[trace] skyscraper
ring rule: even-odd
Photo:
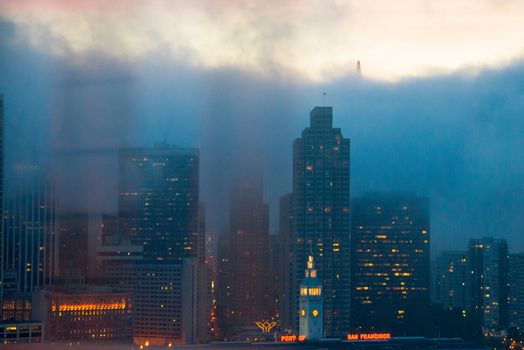
[[[134,303],[134,320],[133,335],[135,343],[142,344],[167,345],[177,343],[206,341],[207,337],[208,308],[205,260],[203,256],[205,239],[205,224],[204,212],[199,212],[199,150],[177,147],[161,142],[150,148],[124,148],[119,151],[119,199],[118,218],[103,216],[103,247],[98,251],[106,283],[111,286],[122,288],[133,293]]]
[[[269,234],[269,262],[270,266],[268,270],[268,285],[270,297],[269,298],[269,303],[270,313],[271,317],[277,318],[279,317],[280,301],[280,277],[281,279],[280,273],[281,245],[282,243],[278,234]]]
[[[435,302],[450,310],[455,309],[462,310],[464,316],[467,312],[468,298],[469,275],[468,264],[468,253],[465,251],[442,251],[435,261]]]
[[[57,263],[56,280],[66,284],[81,284],[85,283],[87,277],[88,259],[88,215],[85,211],[84,213],[62,213],[58,215],[56,219],[57,250]]]
[[[312,255],[317,267],[318,275],[323,284],[324,332],[327,337],[345,336],[349,328],[350,286],[349,288],[350,268],[349,264],[350,256],[349,236],[350,224],[350,168],[349,164],[350,152],[350,141],[342,135],[341,130],[332,126],[333,112],[331,107],[315,107],[310,114],[310,126],[304,129],[301,137],[295,140],[293,146],[293,253],[291,291],[290,299],[294,316],[294,329],[298,331],[298,309],[299,285],[303,278],[303,268],[306,264],[308,255]]]
[[[509,316],[509,320],[510,326],[518,327],[521,331],[524,330],[524,254],[520,253],[521,254],[510,254],[509,259],[509,291],[510,295]]]
[[[226,334],[237,334],[243,328],[256,328],[255,321],[268,319],[271,315],[270,303],[269,276],[270,261],[269,256],[269,222],[268,205],[263,201],[261,184],[242,184],[234,187],[231,195],[230,212],[230,228],[228,235],[227,244],[220,247],[227,258],[227,265],[222,264],[223,268],[221,272],[220,287],[227,289],[219,302],[221,310],[223,329]]]
[[[280,198],[279,205],[279,230],[278,237],[279,257],[280,255],[279,264],[279,322],[281,331],[285,332],[289,330],[293,329],[294,323],[295,309],[291,307],[291,302],[290,297],[292,293],[291,284],[294,272],[290,267],[293,261],[292,228],[292,222],[293,218],[292,211],[292,193],[288,193]]]
[[[4,264],[3,273],[4,293],[30,293],[40,290],[53,281],[55,264],[54,258],[55,222],[55,208],[54,189],[51,183],[39,175],[39,171],[31,168],[27,173],[21,174],[28,177],[17,185],[12,187],[13,191],[9,193],[9,198],[6,202],[4,217]]]
[[[145,257],[160,260],[179,260],[189,257],[198,257],[199,214],[199,153],[197,149],[182,148],[162,143],[156,143],[153,148],[124,148],[119,151],[119,229],[121,238],[135,244],[143,244]]]
[[[3,174],[4,168],[3,163],[4,159],[3,154],[4,145],[3,130],[4,119],[3,112],[3,96],[4,95],[0,94],[0,215],[0,278],[0,320],[2,320],[2,309],[1,305],[3,305],[3,241],[3,233],[4,229],[3,220],[4,215],[3,208]]]
[[[19,322],[32,320],[32,297],[53,282],[55,265],[54,244],[55,227],[54,222],[54,192],[53,187],[48,180],[44,179],[37,167],[31,167],[19,173],[16,179],[17,183],[10,186],[3,215],[3,262],[2,275],[3,281],[2,320]]]
[[[506,328],[508,324],[509,287],[508,284],[509,262],[507,241],[504,239],[495,239],[491,237],[479,239],[472,239],[469,243],[469,258],[470,281],[469,292],[470,312],[485,328],[498,330]]]
[[[351,264],[352,312],[352,326],[353,330],[378,331],[390,331],[403,334],[406,330],[403,325],[405,317],[425,309],[429,304],[430,271],[429,248],[429,200],[407,193],[377,193],[352,200]]]

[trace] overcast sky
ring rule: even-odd
[[[258,163],[264,170],[266,200],[271,204],[272,228],[276,229],[278,197],[291,190],[291,143],[307,125],[311,108],[322,103],[322,92],[327,92],[324,104],[334,106],[334,123],[351,141],[351,190],[353,195],[376,190],[411,190],[430,198],[432,210],[432,245],[434,249],[463,248],[468,238],[492,235],[509,239],[512,251],[524,251],[524,2],[511,0],[301,1],[292,0],[238,1],[101,1],[20,1],[0,0],[0,92],[5,95],[6,157],[8,171],[32,163],[51,163],[59,172],[62,208],[87,208],[93,212],[112,212],[116,209],[115,149],[121,146],[147,146],[160,139],[183,146],[201,148],[202,199],[208,204],[209,226],[215,232],[225,226],[224,203],[232,175]],[[356,60],[362,63],[362,79],[356,75]]]

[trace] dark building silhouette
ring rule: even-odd
[[[404,318],[414,317],[416,313],[426,311],[430,301],[430,244],[429,200],[407,193],[376,193],[353,199],[352,204],[352,228],[351,237],[352,255],[351,259],[352,317],[352,328],[356,331],[391,331],[397,334],[409,334],[410,329],[406,329]]]
[[[10,321],[23,322],[32,320],[33,296],[54,282],[55,262],[55,208],[54,189],[50,182],[43,176],[37,167],[31,167],[19,171],[16,184],[12,185],[5,201],[3,220],[3,265],[2,270],[3,298],[1,307],[3,321]]]
[[[293,311],[295,331],[298,331],[298,293],[308,255],[312,254],[317,267],[319,277],[323,284],[324,332],[327,337],[345,336],[349,328],[350,292],[349,282],[350,274],[350,243],[349,239],[350,221],[350,141],[342,135],[341,130],[332,126],[333,112],[331,107],[315,107],[310,114],[310,126],[304,129],[301,137],[295,140],[293,146],[293,247],[294,251],[292,267],[293,277],[291,282],[290,301]]]
[[[55,263],[55,209],[54,188],[50,182],[37,174],[38,170],[32,169],[23,174],[25,180],[20,180],[20,184],[13,186],[6,203],[4,214],[4,232],[3,243],[4,247],[3,274],[4,293],[31,293],[39,290],[53,282]]]
[[[279,227],[277,248],[279,249],[278,281],[279,285],[278,292],[279,306],[278,310],[279,316],[279,324],[282,332],[287,332],[292,330],[294,326],[295,310],[291,304],[291,296],[293,293],[291,285],[293,278],[293,269],[291,268],[293,260],[292,222],[293,218],[292,211],[293,207],[292,198],[292,192],[281,197],[279,203]]]
[[[199,203],[198,237],[197,242],[198,251],[197,253],[200,263],[206,263],[206,220],[205,211],[206,207],[204,203]]]
[[[197,149],[182,148],[158,142],[153,148],[124,148],[119,151],[119,229],[121,238],[135,244],[143,244],[145,257],[161,260],[179,260],[190,257],[197,257],[198,253],[199,215],[199,153]]]
[[[87,277],[88,259],[88,227],[89,217],[87,213],[61,213],[56,217],[57,264],[56,279],[61,284],[81,284],[85,283]]]
[[[280,299],[280,273],[281,245],[280,238],[278,234],[269,234],[269,260],[270,264],[268,272],[269,301],[269,306],[270,317],[274,319],[279,319]]]
[[[509,325],[524,330],[524,254],[521,253],[517,254],[509,254],[509,295],[510,299],[509,312]]]
[[[210,295],[208,300],[209,326],[209,330],[211,339],[220,339],[220,330],[217,317],[217,303],[218,293],[217,289],[218,275],[218,259],[217,252],[218,244],[215,233],[207,233],[205,245],[206,251],[206,262],[208,274],[208,279],[207,283],[209,287]]]
[[[119,245],[121,238],[118,227],[118,216],[112,215],[102,214],[102,225],[101,229],[102,237],[102,245]]]
[[[3,207],[4,197],[3,199],[4,189],[3,185],[4,179],[3,175],[4,173],[4,154],[3,156],[4,148],[4,134],[3,130],[4,122],[4,99],[2,94],[0,94],[0,215],[1,213],[0,222],[0,305],[3,305],[3,266],[4,262],[3,255],[3,245],[4,233],[3,223],[4,211]],[[2,309],[0,306],[0,320],[2,320]]]
[[[507,241],[504,239],[496,239],[489,237],[486,238],[470,240],[468,252],[470,278],[469,293],[469,311],[481,325],[488,329],[493,329],[497,330],[504,329],[508,326],[509,322],[508,305],[509,307],[509,262]]]
[[[270,307],[269,269],[271,264],[269,257],[269,222],[268,205],[263,201],[261,185],[245,184],[239,184],[232,190],[230,206],[230,229],[221,242],[221,255],[219,288],[223,289],[219,301],[222,329],[226,335],[243,337],[244,331],[256,329],[255,321],[268,319],[272,313]]]
[[[469,290],[469,278],[470,273],[468,267],[468,255],[467,251],[444,251],[440,253],[435,261],[435,283],[434,287],[435,291],[435,295],[434,302],[441,305],[445,308],[451,310],[461,310],[463,315],[467,315],[467,311]]]

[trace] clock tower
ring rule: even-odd
[[[323,300],[321,283],[317,276],[317,272],[314,268],[313,256],[309,255],[307,263],[307,267],[305,271],[305,277],[300,287],[299,312],[299,335],[305,338],[305,340],[315,340],[324,338],[323,329]]]

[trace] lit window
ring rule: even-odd
[[[309,288],[309,295],[314,296],[322,295],[321,294],[321,288],[319,287],[315,287],[313,288]]]

